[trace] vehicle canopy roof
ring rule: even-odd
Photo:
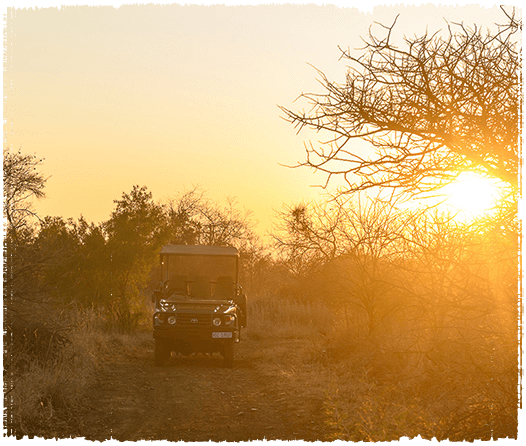
[[[231,256],[238,257],[239,253],[237,249],[233,247],[200,245],[173,245],[169,244],[161,248],[160,255],[183,255],[214,256]]]

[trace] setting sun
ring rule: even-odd
[[[463,219],[472,219],[487,213],[491,212],[494,208],[501,192],[498,180],[493,180],[477,174],[469,172],[462,172],[455,181],[441,189],[442,195],[445,199],[441,205],[456,213]]]

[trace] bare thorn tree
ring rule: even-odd
[[[504,10],[507,24],[497,26],[493,32],[458,24],[448,24],[447,30],[419,37],[405,38],[403,48],[393,44],[393,33],[397,20],[390,26],[382,26],[385,36],[379,37],[371,32],[359,56],[341,48],[341,58],[350,64],[344,83],[332,82],[319,70],[320,82],[326,91],[322,94],[301,94],[311,105],[310,111],[297,112],[281,107],[286,119],[298,129],[308,128],[329,133],[332,137],[316,146],[306,145],[306,161],[299,165],[312,167],[327,174],[327,184],[335,174],[345,177],[348,192],[364,190],[374,187],[390,188],[414,194],[436,190],[454,179],[460,171],[468,170],[502,180],[516,193],[518,186],[519,110],[522,104],[519,81],[520,71],[519,46],[522,24],[515,15]],[[354,139],[363,139],[374,147],[374,155],[366,156],[353,146]]]

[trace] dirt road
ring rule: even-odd
[[[89,410],[81,415],[78,427],[79,436],[94,440],[115,439],[123,441],[145,440],[222,441],[277,440],[323,440],[327,434],[323,408],[323,391],[314,383],[312,370],[303,373],[300,369],[304,368],[300,354],[303,342],[294,340],[243,340],[237,347],[234,369],[223,369],[221,356],[196,356],[171,358],[165,367],[153,367],[153,351],[146,351],[138,357],[112,362],[105,365],[91,399]]]

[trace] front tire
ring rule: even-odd
[[[229,340],[224,343],[223,349],[224,367],[229,368],[233,368],[234,358],[234,340]]]
[[[170,356],[171,352],[167,347],[166,342],[160,339],[155,339],[154,356],[154,366],[161,366],[165,364]]]

